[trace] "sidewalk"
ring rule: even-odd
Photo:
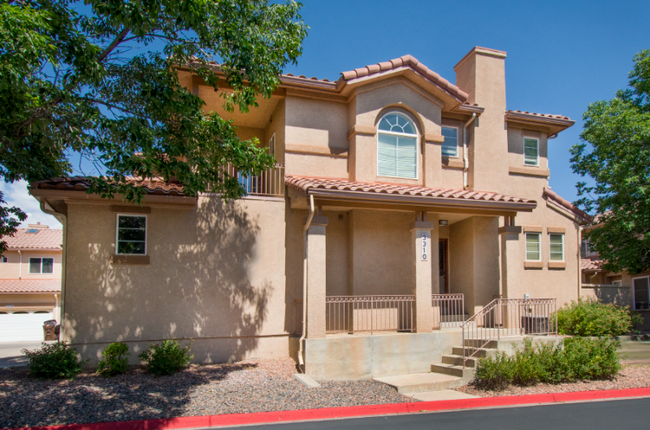
[[[467,399],[365,406],[315,409],[247,414],[233,414],[134,421],[111,422],[40,427],[32,427],[33,430],[161,430],[203,428],[215,428],[256,424],[338,419],[356,417],[431,412],[439,412],[468,409],[489,408],[562,403],[650,397],[650,388],[635,388],[623,390],[593,391],[502,397],[487,397]]]

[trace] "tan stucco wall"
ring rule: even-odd
[[[508,154],[509,166],[518,167],[523,167],[541,170],[548,169],[548,143],[546,134],[538,131],[509,127],[507,132],[508,140]],[[539,142],[538,152],[539,158],[539,166],[537,167],[524,165],[523,143],[525,137],[536,138]]]
[[[20,268],[20,254],[16,251],[6,251],[4,254],[8,259],[7,263],[0,263],[0,279],[19,279],[20,276],[23,279],[60,279],[62,267],[62,255],[61,251],[57,252],[47,251],[30,251],[24,250],[22,253],[22,274]],[[49,274],[29,274],[29,258],[54,258],[54,264],[53,273]]]
[[[410,225],[415,221],[415,213],[401,212],[388,212],[364,210],[352,210],[349,229],[350,241],[349,255],[351,259],[350,270],[350,282],[351,294],[358,295],[373,295],[414,294],[413,276],[414,264],[412,252]]]
[[[227,204],[216,197],[202,196],[194,210],[171,209],[152,207],[148,219],[147,234],[149,265],[112,265],[109,260],[114,251],[116,214],[106,205],[69,204],[68,213],[68,259],[65,292],[65,316],[62,338],[74,344],[84,343],[84,356],[96,358],[108,341],[149,341],[172,338],[196,338],[195,360],[200,362],[237,360],[248,357],[287,355],[288,351],[284,312],[285,304],[285,252],[277,252],[284,248],[284,201],[247,199]],[[261,351],[257,345],[266,345]]]

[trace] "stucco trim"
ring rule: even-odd
[[[424,141],[428,143],[428,142],[435,143],[443,143],[444,141],[444,136],[440,134],[426,133],[424,135]]]
[[[498,229],[498,234],[520,234],[522,231],[522,227],[520,226],[503,226]]]
[[[442,164],[441,162],[442,167],[454,169],[463,169],[464,167],[464,162],[458,159],[454,159],[447,157],[443,156],[442,159]]]
[[[525,261],[524,264],[524,268],[527,269],[543,269],[544,265],[543,261]]]
[[[348,151],[346,148],[330,147],[326,147],[311,145],[306,145],[291,143],[286,143],[285,146],[285,153],[293,153],[310,155],[325,156],[335,157],[342,158],[348,158]]]
[[[376,127],[370,126],[358,125],[358,124],[351,127],[348,132],[347,135],[348,140],[350,139],[357,134],[374,136],[376,133]]]
[[[543,227],[541,226],[523,226],[523,231],[525,232],[529,232],[542,233],[543,231]]]
[[[516,174],[520,175],[540,177],[544,177],[548,178],[550,175],[550,170],[541,168],[533,167],[509,166],[509,174]]]
[[[547,227],[547,232],[550,233],[566,233],[566,228],[562,227]]]
[[[147,207],[124,205],[111,205],[111,211],[114,213],[124,213],[147,214],[151,214],[151,208]]]
[[[147,255],[112,255],[110,260],[111,264],[118,265],[150,265],[150,257]]]
[[[547,267],[550,269],[566,269],[568,263],[564,262],[550,261],[547,263]]]

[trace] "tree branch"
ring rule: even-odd
[[[130,31],[130,27],[125,27],[117,36],[111,44],[102,52],[98,58],[98,61],[103,61],[106,56],[107,56],[120,44]]]

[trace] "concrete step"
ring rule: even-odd
[[[493,355],[498,350],[489,348],[481,348],[468,347],[466,350],[466,356],[472,356],[472,358],[484,358]],[[454,346],[456,347],[452,347],[452,354],[454,355],[463,356],[463,348],[459,346]]]
[[[442,355],[442,364],[449,364],[458,366],[462,366],[464,360],[462,355],[452,355]],[[468,358],[466,361],[466,366],[469,367],[475,368],[477,360],[476,358]]]
[[[463,378],[450,375],[437,373],[418,373],[412,374],[375,378],[374,380],[388,385],[394,388],[400,393],[407,394],[450,389],[464,385]]]
[[[433,373],[437,373],[454,376],[462,379],[462,385],[469,383],[473,379],[474,373],[474,368],[468,367],[463,368],[463,366],[442,363],[438,364],[431,364],[431,370]]]
[[[493,349],[497,349],[500,343],[496,340],[492,340],[488,341],[480,339],[465,339],[464,344],[468,347],[475,347]]]

